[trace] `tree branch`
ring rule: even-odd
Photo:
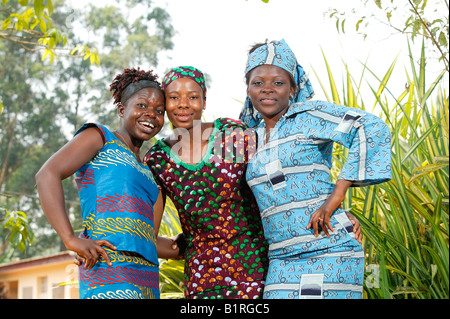
[[[426,23],[422,18],[422,17],[414,5],[411,0],[408,0],[409,3],[420,20],[422,24],[427,31],[430,37],[435,45],[438,49],[444,61],[445,66],[447,71],[449,71],[449,62],[442,50],[439,44],[429,29],[427,24]],[[448,7],[448,2],[447,5]]]

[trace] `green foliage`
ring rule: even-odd
[[[397,98],[391,96],[388,82],[394,70],[396,59],[382,78],[376,77],[378,82],[377,88],[369,85],[374,97],[374,108],[382,109],[380,115],[390,127],[392,132],[392,181],[376,186],[351,189],[344,203],[344,207],[350,208],[360,221],[364,235],[364,245],[366,253],[367,279],[373,279],[373,265],[377,266],[377,285],[366,284],[365,291],[368,298],[449,298],[449,122],[449,99],[448,92],[439,86],[446,71],[442,72],[429,87],[426,86],[425,50],[423,46],[418,68],[416,69],[411,51],[411,74],[407,74],[410,86]],[[330,101],[339,102],[345,105],[364,109],[367,104],[359,94],[362,81],[354,81],[347,69],[347,78],[340,97],[330,68],[327,63],[328,73],[332,95]],[[335,176],[345,160],[347,153],[342,147],[336,146],[335,155],[337,159]],[[385,94],[393,98],[395,102],[390,103]],[[364,69],[376,76],[365,64]]]
[[[67,35],[61,31],[60,27],[55,26],[52,16],[54,12],[53,4],[51,0],[34,0],[32,4],[25,0],[10,1],[6,0],[2,0],[3,7],[0,12],[7,13],[5,17],[0,16],[0,22],[1,26],[0,39],[6,40],[19,45],[27,51],[32,52],[38,50],[42,51],[42,62],[48,58],[51,64],[54,62],[55,56],[59,55],[58,51],[63,50],[67,43]],[[90,58],[91,64],[100,64],[98,53],[96,49],[83,46],[83,49],[72,50],[70,55],[73,56],[75,52],[79,52],[78,57],[84,57],[85,60]]]
[[[12,254],[14,249],[18,249],[23,252],[27,247],[29,245],[33,242],[34,234],[29,225],[28,219],[26,213],[19,211],[9,211],[5,209],[1,209],[2,213],[0,216],[0,229],[6,229],[6,238],[10,245],[7,247],[5,252],[2,252],[0,259],[0,263],[8,259]]]
[[[184,282],[184,260],[160,260],[160,291],[162,299],[177,299],[184,298],[184,292],[183,288]],[[171,200],[167,198],[164,215],[161,223],[159,235],[171,238],[182,232],[177,211]]]
[[[42,212],[34,184],[34,175],[47,159],[67,142],[80,126],[89,119],[114,128],[117,117],[112,104],[109,85],[117,74],[127,67],[152,68],[158,64],[157,54],[172,47],[171,39],[174,32],[170,21],[170,17],[163,9],[151,7],[152,1],[146,0],[122,0],[108,3],[108,7],[115,7],[116,20],[104,17],[105,10],[101,7],[76,10],[68,5],[68,1],[53,1],[54,7],[52,22],[66,32],[74,48],[78,50],[75,55],[84,55],[88,59],[55,59],[53,64],[41,63],[41,51],[30,51],[15,42],[0,40],[0,79],[0,99],[4,106],[0,121],[0,192],[9,195],[8,199],[0,198],[0,207],[6,207],[11,211],[25,211],[36,237],[32,245],[23,252],[15,249],[13,257],[28,258],[35,256],[55,253],[65,248],[59,238],[52,229]],[[73,177],[63,180],[66,203],[66,210],[75,229],[79,229],[82,224],[78,193]],[[83,52],[85,43],[89,48],[94,44],[100,50],[98,56],[102,61],[101,66],[90,64],[96,55],[88,55]],[[8,1],[9,10],[16,12],[21,8],[17,1]],[[0,227],[0,248],[7,243],[3,241],[5,231]],[[152,48],[146,47],[145,39],[151,39]],[[0,5],[0,21],[6,13]],[[91,27],[90,20],[96,18],[95,30]],[[92,43],[86,43],[86,38],[92,39]],[[74,19],[73,23],[68,19]]]

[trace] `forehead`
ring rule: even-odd
[[[258,76],[259,77],[281,77],[289,79],[290,78],[290,74],[285,70],[277,66],[273,65],[262,65],[257,67],[250,71],[250,78]]]
[[[190,92],[197,92],[202,93],[203,91],[199,84],[195,81],[193,79],[187,78],[180,78],[175,80],[168,85],[165,90],[166,93],[181,92],[189,91]]]
[[[160,89],[149,87],[141,89],[140,90],[134,93],[131,97],[132,98],[143,97],[152,96],[156,96],[163,95],[163,93]]]
[[[130,99],[145,98],[150,98],[155,99],[164,98],[163,92],[160,89],[151,87],[146,87],[148,88],[144,88],[134,93],[130,98]]]

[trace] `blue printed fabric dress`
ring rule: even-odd
[[[101,257],[92,270],[87,270],[84,266],[80,266],[79,273],[80,299],[159,299],[159,274],[154,223],[153,218],[153,207],[159,195],[159,190],[147,165],[138,162],[134,154],[104,126],[93,124],[85,124],[76,134],[91,126],[97,126],[102,132],[105,143],[103,147],[91,161],[87,163],[77,172],[76,177],[82,210],[84,230],[81,237],[97,240],[102,239],[107,240],[117,247],[117,251],[106,249],[113,264],[109,267]]]
[[[269,243],[269,268],[263,297],[268,299],[313,298],[361,298],[363,289],[364,253],[360,244],[355,240],[351,224],[343,210],[337,209],[331,217],[331,223],[334,229],[329,239],[322,231],[316,238],[312,229],[305,229],[311,216],[324,202],[332,192],[334,185],[330,179],[330,170],[332,166],[333,141],[342,145],[349,149],[347,160],[338,178],[353,181],[353,186],[367,186],[388,181],[391,177],[391,139],[390,132],[386,124],[376,116],[358,109],[343,107],[319,101],[292,104],[286,114],[279,120],[271,134],[268,142],[264,143],[264,122],[257,128],[258,142],[258,150],[249,163],[246,177],[258,203],[262,218],[265,236]]]

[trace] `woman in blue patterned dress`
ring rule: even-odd
[[[339,207],[349,187],[372,185],[391,180],[391,141],[390,132],[386,124],[376,116],[358,109],[340,106],[321,101],[307,101],[314,95],[311,84],[285,40],[256,45],[249,54],[246,71],[248,97],[240,117],[243,122],[256,129],[258,140],[257,152],[248,164],[246,179],[256,198],[262,217],[265,236],[269,243],[269,267],[263,298],[281,299],[286,298],[362,298],[364,267],[364,253],[343,210]],[[332,151],[334,141],[350,149],[348,156],[336,184],[331,183]]]
[[[68,249],[77,253],[84,262],[79,269],[80,298],[127,298],[148,299],[159,298],[159,283],[158,256],[165,258],[175,257],[179,251],[171,249],[172,240],[157,237],[162,213],[162,200],[159,190],[147,165],[143,163],[139,153],[142,143],[151,138],[160,131],[164,122],[164,108],[165,98],[153,72],[136,69],[125,69],[123,74],[118,75],[111,85],[120,120],[119,128],[112,132],[101,124],[86,124],[77,131],[75,137],[49,159],[36,175],[37,186],[43,210],[48,219]],[[75,235],[65,210],[62,180],[75,173],[80,198],[83,221],[83,231],[80,237]]]

